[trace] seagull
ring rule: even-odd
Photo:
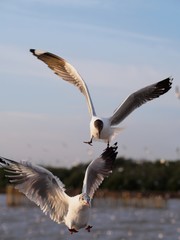
[[[73,66],[64,59],[60,57],[49,52],[45,52],[40,50],[30,49],[30,52],[43,62],[47,64],[49,68],[53,70],[55,74],[56,74],[64,80],[76,86],[82,93],[85,97],[87,102],[89,113],[91,118],[90,123],[90,140],[85,142],[92,146],[92,140],[102,140],[108,144],[123,128],[114,127],[121,122],[133,111],[145,103],[158,97],[168,92],[171,87],[173,78],[169,77],[163,80],[150,85],[143,88],[129,95],[122,103],[114,112],[113,115],[108,118],[101,117],[97,116],[88,88],[84,80]]]
[[[92,201],[95,192],[103,181],[106,176],[107,178],[112,171],[113,164],[116,158],[117,154],[117,142],[110,147],[107,147],[103,152],[100,157],[92,161],[88,166],[85,173],[82,190],[81,194],[71,197],[65,193],[64,185],[58,177],[54,176],[51,172],[44,168],[25,161],[18,162],[1,157],[0,158],[0,165],[8,174],[6,176],[12,184],[14,184],[16,189],[25,194],[27,198],[36,203],[44,213],[49,215],[52,220],[58,223],[64,223],[68,228],[71,234],[78,232],[80,228],[85,228],[89,233],[92,226],[88,225],[90,214],[91,201]]]
[[[180,99],[180,93],[179,86],[176,86],[175,89],[175,94],[178,99]]]

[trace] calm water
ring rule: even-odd
[[[145,208],[122,207],[110,208],[100,207],[100,206],[92,208],[92,215],[91,222],[93,226],[92,231],[89,233],[83,229],[79,231],[79,233],[71,235],[63,224],[59,225],[52,221],[46,216],[36,207],[7,207],[5,203],[5,195],[0,195],[0,240],[62,240],[75,240],[91,240],[95,239],[100,240],[157,240],[161,239],[166,240],[180,240],[180,200],[169,200],[166,208],[160,209],[151,208],[143,209]]]

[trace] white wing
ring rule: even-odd
[[[86,84],[80,75],[73,66],[64,59],[60,57],[48,52],[44,52],[33,49],[30,49],[30,53],[31,52],[39,59],[48,65],[49,68],[53,70],[55,74],[56,74],[64,80],[76,86],[83,94],[86,98],[88,105],[89,112],[91,116],[93,115],[95,116],[96,115],[95,111],[91,98],[88,88]]]
[[[173,78],[168,78],[154,84],[148,86],[139,90],[128,96],[122,104],[115,110],[114,114],[110,118],[111,125],[116,125],[120,123],[122,121],[133,111],[145,103],[158,97],[166,93],[171,87]]]
[[[95,192],[103,181],[106,176],[107,178],[112,171],[113,164],[116,158],[117,154],[117,144],[116,142],[113,146],[109,147],[106,148],[100,157],[92,161],[89,165],[86,171],[83,183],[83,187],[82,192],[85,193],[92,199]]]
[[[20,163],[10,160],[4,158],[0,158],[0,164],[5,170],[9,174],[5,176],[8,177],[11,183],[13,183],[18,190],[26,195],[30,200],[34,202],[39,206],[42,211],[49,215],[51,219],[59,223],[61,223],[64,219],[64,215],[68,214],[67,213],[68,207],[68,202],[69,196],[63,191],[65,191],[63,183],[49,171],[39,166],[35,166],[30,163],[26,162],[20,162]]]

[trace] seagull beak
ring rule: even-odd
[[[89,200],[85,200],[84,203],[84,205],[90,207],[90,201]]]
[[[85,202],[85,205],[89,207],[90,207],[90,203],[89,202]]]

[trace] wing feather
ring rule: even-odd
[[[128,96],[122,104],[115,110],[114,114],[110,118],[111,125],[116,125],[120,123],[122,121],[133,111],[145,103],[159,97],[167,92],[171,87],[173,78],[170,78],[170,77],[154,84],[148,86],[139,90]]]
[[[64,216],[67,214],[68,206],[68,202],[69,196],[63,191],[65,191],[63,183],[55,176],[50,172],[42,167],[33,165],[30,163],[24,161],[19,163],[15,161],[3,158],[0,158],[0,166],[2,166],[7,173],[6,177],[8,178],[11,183],[13,183],[18,190],[23,193],[32,201],[36,203],[45,214],[48,214],[53,221],[60,223],[64,220]]]
[[[55,74],[56,74],[64,80],[72,84],[78,88],[85,97],[87,102],[90,115],[96,115],[95,111],[91,98],[88,88],[86,84],[80,75],[74,67],[64,59],[60,57],[48,52],[44,52],[33,49],[30,49],[30,52],[32,52],[34,56],[35,56],[42,61],[47,64],[49,68],[53,70]]]
[[[86,171],[83,183],[83,187],[82,192],[87,194],[92,200],[93,197],[95,192],[103,181],[106,176],[107,178],[112,171],[113,164],[116,158],[117,154],[117,144],[116,142],[113,146],[109,147],[106,148],[100,157],[92,161],[89,165]]]

